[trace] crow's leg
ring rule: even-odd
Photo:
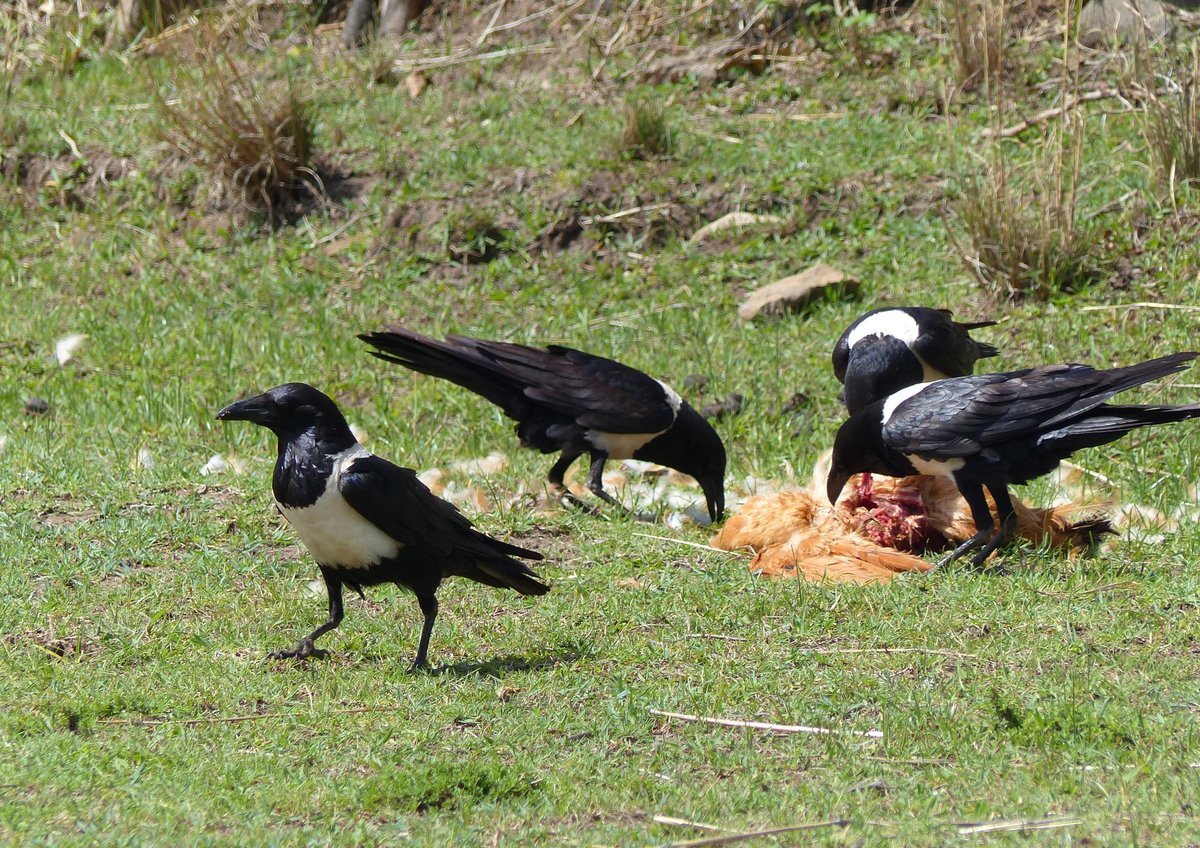
[[[568,450],[563,451],[559,458],[549,471],[547,479],[551,485],[560,488],[564,486],[564,480],[565,474],[570,465],[582,454],[582,451]]]
[[[608,459],[608,453],[604,451],[592,451],[590,455],[591,459],[588,480],[588,487],[590,491],[603,501],[625,514],[630,515],[635,514],[623,505],[604,490],[602,477],[604,466]]]
[[[955,548],[949,555],[938,561],[932,570],[942,568],[965,554],[986,544],[993,531],[995,525],[985,497],[983,487],[978,484],[960,484],[955,482],[969,507],[977,530],[976,534]],[[993,549],[988,547],[987,554]]]
[[[414,672],[428,670],[429,666],[427,659],[428,647],[432,631],[438,610],[438,603],[434,594],[418,594],[417,599],[424,617],[422,629],[416,656],[410,670]]]
[[[988,485],[988,489],[991,493],[996,504],[998,516],[1000,520],[1000,527],[990,542],[980,550],[972,560],[972,566],[979,567],[996,548],[1010,540],[1015,533],[1017,522],[1017,515],[1009,493],[1003,485],[996,486]]]
[[[564,506],[580,509],[591,514],[596,514],[595,508],[585,503],[568,491],[564,483],[564,476],[570,465],[580,456],[583,451],[565,450],[548,473],[547,482],[558,494],[559,500]]]
[[[342,580],[323,572],[328,595],[328,620],[299,642],[295,649],[274,651],[267,655],[273,659],[304,659],[309,657],[324,658],[328,651],[314,647],[314,641],[324,634],[336,628],[344,617],[342,586]]]

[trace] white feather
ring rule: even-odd
[[[75,352],[88,337],[86,334],[72,334],[59,339],[55,344],[55,356],[59,365],[63,365],[71,359]]]

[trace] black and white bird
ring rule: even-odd
[[[547,453],[561,453],[547,476],[551,485],[562,490],[565,471],[582,454],[590,457],[588,488],[606,503],[617,503],[603,488],[602,472],[607,459],[638,459],[667,466],[696,478],[704,493],[710,518],[717,522],[723,518],[726,453],[720,437],[707,421],[666,384],[622,363],[559,345],[542,348],[449,335],[444,342],[396,326],[386,331],[362,334],[358,337],[376,349],[372,355],[425,374],[447,379],[491,401],[517,423],[516,431],[522,445]]]
[[[910,385],[972,374],[977,359],[999,355],[995,346],[972,339],[967,331],[995,325],[995,321],[965,323],[955,322],[948,310],[920,307],[886,307],[866,313],[851,324],[842,334],[833,350],[832,363],[836,377],[844,386],[843,399],[850,413]]]
[[[937,565],[943,565],[977,548],[973,564],[980,565],[994,549],[1011,537],[1017,518],[1007,488],[1048,473],[1075,451],[1112,442],[1133,429],[1200,417],[1200,404],[1177,406],[1110,405],[1104,402],[1117,393],[1179,371],[1200,354],[1183,352],[1122,368],[1098,371],[1080,364],[1052,365],[1012,372],[948,379],[911,386],[853,412],[836,435],[827,487],[830,503],[835,503],[850,476],[863,471],[898,477],[921,473],[951,477],[969,507],[978,532]],[[994,523],[984,495],[985,486],[996,503],[1000,526],[993,536]]]
[[[355,438],[336,404],[326,395],[305,383],[289,383],[227,406],[218,413],[217,419],[249,421],[271,429],[278,438],[278,454],[271,485],[276,505],[317,562],[328,591],[328,620],[299,642],[295,649],[275,652],[273,658],[300,658],[325,655],[313,645],[316,639],[339,625],[343,617],[343,586],[363,595],[361,588],[391,581],[414,592],[425,618],[413,669],[427,669],[428,644],[438,609],[435,593],[444,577],[459,576],[498,588],[511,588],[525,595],[543,595],[549,590],[527,566],[512,557],[541,560],[541,554],[483,535],[451,504],[433,495],[418,479],[415,472],[370,454]]]

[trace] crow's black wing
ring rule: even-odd
[[[1116,393],[1182,369],[1197,354],[1181,353],[1117,369],[1099,371],[1082,364],[1052,365],[1008,373],[950,379],[931,383],[896,405],[883,425],[884,442],[900,452],[935,457],[968,456],[988,446],[1023,437],[1037,435],[1089,414]]]
[[[1015,372],[948,379],[930,383],[894,407],[891,416],[882,424],[885,444],[904,453],[939,458],[952,458],[972,455],[991,445],[1039,432],[1044,426],[1094,388],[1097,372],[1083,365],[1055,365]]]
[[[445,558],[462,555],[493,558],[498,554],[541,560],[541,554],[496,540],[477,531],[469,520],[450,503],[434,495],[422,484],[413,470],[397,466],[379,457],[367,456],[353,462],[340,476],[338,490],[352,508],[398,543],[434,557]]]
[[[998,352],[994,347],[974,341],[968,334],[967,329],[995,324],[991,321],[968,324],[954,322],[949,311],[940,309],[925,309],[918,319],[921,331],[911,347],[914,353],[931,366],[947,376],[969,376],[974,369],[975,361],[981,357],[994,355]]]
[[[476,347],[520,375],[525,384],[524,394],[530,399],[558,413],[571,418],[582,427],[613,433],[652,433],[669,429],[676,415],[665,386],[644,373],[615,361],[563,346],[553,345],[543,350],[492,342],[475,342]]]

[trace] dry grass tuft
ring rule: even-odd
[[[1089,259],[1096,238],[1093,230],[1085,225],[1077,209],[1079,172],[1082,156],[1082,130],[1068,134],[1061,128],[1040,153],[1020,167],[1011,162],[1003,142],[994,142],[982,169],[963,180],[947,226],[951,243],[984,290],[994,299],[1047,298],[1060,291],[1071,291],[1088,281],[1094,272]]]
[[[1161,180],[1173,188],[1177,184],[1200,180],[1200,47],[1193,43],[1189,62],[1170,74],[1155,74],[1150,64],[1148,50],[1145,46],[1141,47],[1139,62],[1143,69],[1140,74],[1147,97],[1141,116],[1141,128],[1154,170]]]
[[[1003,0],[947,0],[943,7],[943,14],[946,19],[949,39],[953,52],[955,79],[960,89],[968,90],[990,85],[1001,77],[1004,70],[1005,56],[1004,48],[1008,3]]]
[[[624,111],[624,126],[618,142],[620,154],[643,159],[670,157],[675,148],[675,134],[665,110],[660,102],[652,96],[634,98],[626,103]]]
[[[159,133],[184,159],[200,166],[211,177],[211,185],[220,201],[243,211],[266,214],[273,225],[322,196],[321,185],[313,166],[312,127],[308,104],[292,82],[263,83],[254,79],[229,56],[213,52],[194,78],[174,77],[177,99],[168,99],[161,88],[156,89],[158,110],[165,123]]]

